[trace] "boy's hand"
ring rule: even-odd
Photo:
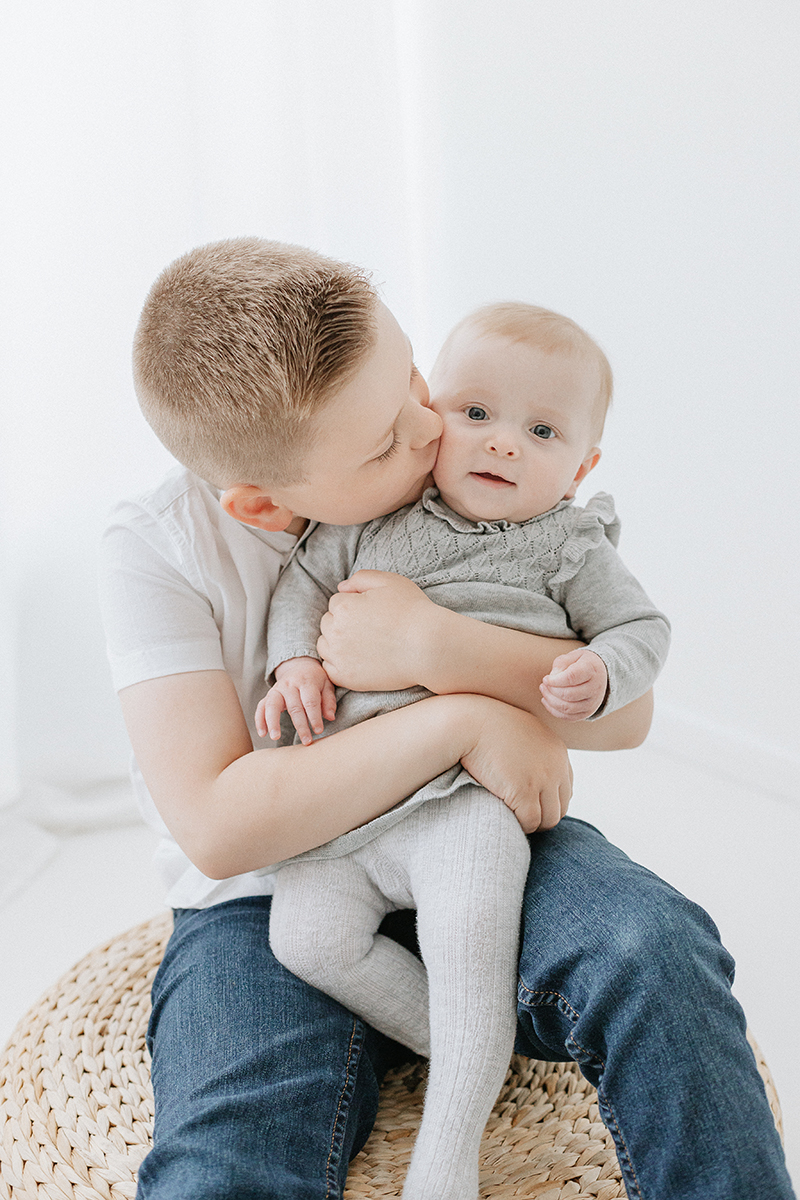
[[[302,743],[307,746],[313,741],[312,732],[320,735],[323,731],[323,720],[332,720],[336,712],[336,700],[333,686],[321,663],[316,659],[309,657],[299,657],[282,662],[275,670],[276,682],[258,706],[255,719],[256,729],[261,737],[268,735],[274,742],[281,738],[280,717],[283,710],[288,712]]]
[[[405,577],[389,572],[362,570],[340,584],[338,592],[331,597],[328,612],[322,617],[317,648],[329,677],[335,685],[358,691],[391,691],[412,687],[420,682],[419,655],[440,610],[415,584]]]
[[[543,705],[552,716],[571,721],[583,720],[593,715],[601,706],[605,698],[608,685],[608,674],[605,664],[599,656],[587,648],[582,648],[556,658],[548,675],[544,678],[540,688]]]
[[[531,714],[494,700],[481,697],[482,708],[477,737],[472,749],[460,759],[462,764],[476,780],[510,807],[526,833],[555,827],[567,811],[572,792],[572,768],[563,742]],[[470,696],[474,705],[479,698]]]

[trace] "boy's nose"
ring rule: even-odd
[[[415,427],[411,439],[411,449],[421,449],[438,439],[442,434],[443,422],[440,416],[432,409],[426,405],[420,403],[416,417]]]

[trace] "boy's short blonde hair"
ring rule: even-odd
[[[133,356],[134,381],[142,412],[162,442],[178,460],[209,482],[223,488],[238,484],[283,487],[301,481],[303,457],[318,432],[313,417],[358,368],[374,341],[377,297],[366,272],[300,247],[254,238],[220,241],[194,249],[165,268],[147,297],[135,334]]]
[[[547,352],[576,356],[596,365],[598,372],[598,392],[595,404],[594,434],[599,441],[613,393],[613,374],[606,355],[590,335],[572,319],[551,310],[522,302],[509,301],[485,305],[470,313],[451,330],[439,354],[444,357],[451,342],[460,331],[472,328],[479,334],[497,335],[534,346]]]

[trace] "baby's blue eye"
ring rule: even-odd
[[[532,428],[531,432],[537,437],[548,440],[555,436],[554,430],[549,426],[542,424],[538,424],[533,427]]]
[[[488,419],[488,415],[485,409],[479,406],[470,406],[468,409],[466,414],[471,421],[482,421]]]

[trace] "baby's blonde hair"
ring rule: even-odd
[[[242,483],[280,487],[301,481],[304,456],[317,434],[316,414],[357,369],[374,342],[377,297],[366,272],[304,248],[255,238],[239,238],[200,246],[175,261],[162,272],[147,297],[135,334],[133,354],[134,382],[142,411],[159,438],[176,458],[206,480],[222,488]]]
[[[484,305],[467,315],[451,330],[440,351],[440,357],[444,358],[449,347],[457,335],[466,328],[474,328],[478,333],[501,336],[536,347],[546,352],[573,355],[595,364],[598,371],[598,391],[595,403],[594,434],[599,441],[613,393],[613,374],[606,355],[590,335],[572,319],[551,310],[522,302],[507,301]]]

